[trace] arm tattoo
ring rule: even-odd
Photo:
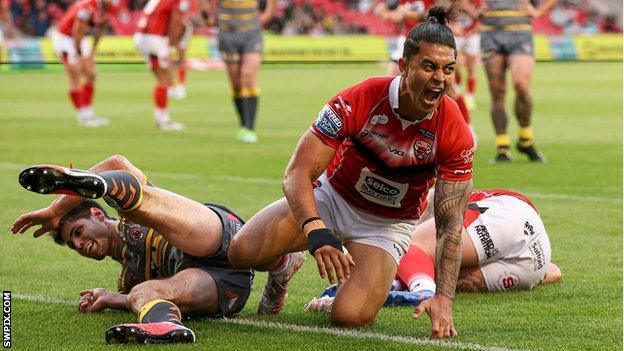
[[[448,181],[437,179],[434,203],[434,213],[436,225],[436,236],[437,240],[436,247],[436,292],[449,298],[454,298],[458,275],[461,264],[462,247],[461,242],[461,236],[463,225],[464,214],[469,198],[472,186],[472,180],[460,181]]]
[[[474,267],[465,272],[464,268],[460,272],[459,277],[457,282],[457,286],[456,290],[459,292],[487,292],[488,288],[486,283],[482,272],[478,267]]]

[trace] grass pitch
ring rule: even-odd
[[[248,217],[281,195],[280,177],[299,138],[328,98],[340,90],[368,76],[384,74],[384,68],[376,65],[334,66],[263,66],[260,79],[262,89],[258,125],[260,144],[245,145],[234,141],[237,125],[225,72],[190,72],[187,85],[189,96],[185,101],[171,101],[172,118],[187,123],[187,130],[176,134],[155,130],[152,114],[151,89],[153,82],[148,72],[140,69],[102,71],[98,77],[95,106],[98,113],[111,119],[111,126],[97,129],[80,128],[76,124],[66,93],[66,77],[60,72],[0,73],[0,209],[0,229],[0,288],[12,291],[12,340],[14,349],[110,349],[104,344],[103,331],[111,325],[135,320],[130,313],[111,311],[84,316],[75,309],[79,290],[96,287],[115,289],[120,266],[112,260],[97,262],[85,259],[45,237],[35,240],[30,235],[14,236],[9,233],[10,224],[21,213],[47,205],[53,198],[25,192],[17,183],[18,170],[28,165],[42,163],[68,164],[71,160],[77,168],[85,168],[111,154],[123,154],[147,173],[157,185],[200,201],[208,200],[226,203]],[[543,349],[547,350],[622,349],[622,63],[538,63],[534,77],[536,146],[550,159],[548,164],[532,164],[516,153],[512,164],[490,165],[487,161],[494,155],[493,134],[489,119],[487,87],[480,71],[476,111],[472,117],[481,143],[475,157],[475,188],[511,188],[529,195],[540,209],[551,239],[554,260],[564,273],[562,284],[539,287],[531,292],[491,294],[458,294],[453,315],[460,336],[452,343],[428,344],[429,319],[411,320],[411,308],[382,309],[375,326],[347,334],[330,326],[327,316],[302,312],[303,305],[326,286],[309,259],[292,283],[286,311],[270,319],[254,315],[266,274],[258,274],[247,306],[235,321],[192,320],[187,324],[195,330],[201,349],[231,350],[414,349]],[[509,135],[516,136],[517,127],[512,116]]]

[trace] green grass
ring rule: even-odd
[[[128,313],[112,311],[91,315],[79,314],[73,304],[82,288],[104,287],[115,290],[119,265],[111,260],[92,262],[52,243],[49,238],[33,239],[30,235],[10,236],[8,227],[19,214],[48,204],[52,197],[37,196],[21,189],[15,179],[20,168],[35,163],[73,164],[83,169],[112,154],[123,154],[150,175],[155,184],[200,201],[208,200],[226,203],[248,217],[281,195],[279,180],[297,140],[317,114],[326,100],[339,90],[370,75],[383,75],[384,68],[376,65],[330,66],[264,66],[260,76],[262,91],[259,115],[260,144],[246,145],[235,142],[236,120],[224,72],[191,72],[188,77],[188,100],[171,102],[172,117],[186,123],[189,129],[180,133],[166,133],[154,129],[151,99],[152,79],[146,71],[101,71],[97,85],[96,106],[98,113],[111,119],[111,126],[94,130],[77,127],[66,94],[66,77],[60,72],[0,73],[0,209],[0,287],[14,293],[12,316],[14,349],[109,349],[103,342],[103,332],[108,326],[135,319]],[[536,146],[550,159],[548,164],[531,164],[518,154],[513,164],[491,166],[487,161],[494,155],[493,134],[488,113],[488,98],[483,73],[479,71],[478,110],[472,117],[481,142],[475,158],[475,188],[512,188],[532,195],[548,229],[553,249],[553,258],[565,275],[560,285],[538,287],[533,292],[457,295],[454,312],[460,342],[493,347],[557,350],[584,349],[622,349],[622,63],[538,63],[534,77]],[[431,345],[419,346],[390,341],[358,339],[311,332],[286,331],[200,319],[190,321],[202,349],[307,350],[330,349],[432,349]],[[316,327],[330,327],[327,316],[303,313],[302,306],[326,285],[318,276],[314,263],[310,259],[293,281],[288,305],[282,314],[270,319],[253,315],[266,274],[257,274],[254,291],[240,318]],[[410,308],[383,309],[375,325],[362,331],[421,338],[429,335],[429,319],[413,321]],[[37,302],[22,297],[37,295],[57,299],[52,302]],[[514,120],[510,124],[512,138],[517,134]]]

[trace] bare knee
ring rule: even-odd
[[[337,308],[334,306],[331,312],[331,323],[334,325],[339,327],[352,328],[374,325],[376,314],[365,313],[365,311],[359,311],[352,309],[345,309]]]

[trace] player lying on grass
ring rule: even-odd
[[[181,324],[181,314],[200,314],[212,316],[226,316],[240,311],[248,299],[253,279],[253,271],[248,269],[235,269],[227,261],[227,250],[231,240],[244,223],[242,219],[225,206],[213,204],[204,205],[157,187],[147,185],[147,176],[123,157],[114,155],[90,169],[98,174],[52,166],[35,166],[22,171],[19,178],[21,185],[34,192],[71,194],[76,196],[61,196],[48,207],[22,215],[16,220],[11,229],[12,233],[22,233],[34,226],[42,226],[34,232],[35,238],[51,231],[56,243],[65,244],[84,257],[101,260],[108,256],[122,264],[122,270],[118,280],[119,294],[102,289],[94,289],[82,291],[78,309],[84,312],[96,312],[108,308],[132,311],[138,316],[139,324],[124,324],[112,327],[106,333],[106,342],[193,342],[195,337],[192,331]],[[82,199],[102,196],[107,188],[109,192],[106,201],[119,209],[120,220],[111,219],[95,201]]]
[[[498,189],[496,190],[476,190],[471,193],[469,205],[465,213],[462,235],[462,262],[456,289],[463,292],[495,292],[509,290],[529,290],[541,283],[557,283],[561,278],[561,272],[557,266],[551,262],[551,247],[545,227],[534,204],[523,195],[509,190]],[[435,223],[430,202],[415,231],[410,248],[400,263],[392,289],[386,301],[386,305],[417,305],[423,300],[432,296],[436,288],[434,280],[435,244]],[[332,286],[323,292],[321,298],[314,299],[306,306],[306,310],[321,310],[330,311],[336,286]]]

